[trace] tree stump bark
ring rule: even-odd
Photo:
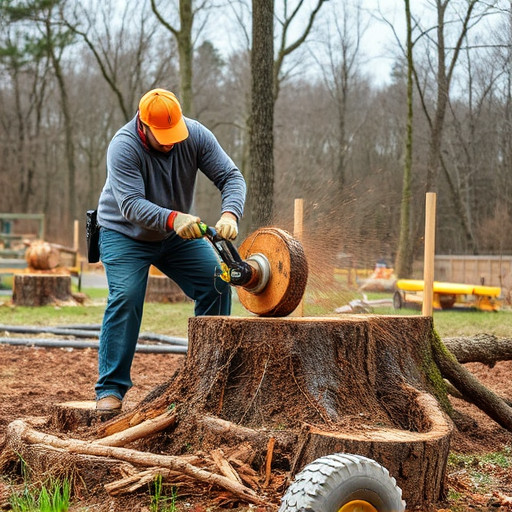
[[[13,291],[12,300],[14,305],[23,306],[39,306],[58,303],[72,300],[71,287],[71,277],[68,275],[41,273],[24,273],[14,275]]]

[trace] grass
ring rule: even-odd
[[[503,471],[508,471],[512,464],[512,448],[508,446],[500,451],[481,454],[462,454],[451,451],[448,460],[447,473],[460,474],[465,475],[467,484],[472,493],[477,493],[481,495],[489,494],[496,485],[497,479],[495,471],[499,474]],[[460,502],[464,502],[464,495],[451,489],[448,494],[448,499],[451,505],[450,510],[455,511],[463,510],[460,506]]]
[[[495,466],[506,470],[512,466],[512,446],[506,446],[503,450],[482,454],[470,454],[450,453],[448,461],[449,466],[453,469],[472,468],[482,468],[488,465]]]
[[[171,495],[167,497],[164,493],[164,487],[162,481],[162,475],[159,474],[155,479],[151,488],[150,489],[150,506],[149,508],[150,512],[176,512],[177,491],[175,487],[171,487]]]
[[[70,506],[70,481],[65,478],[62,482],[58,480],[50,480],[45,484],[42,485],[40,489],[25,482],[22,491],[11,495],[10,500],[10,505],[13,512],[66,512]]]
[[[100,324],[104,313],[107,291],[101,287],[81,290],[91,299],[92,304],[85,306],[43,306],[35,308],[25,307],[10,307],[8,298],[4,303],[0,300],[0,324],[19,325],[53,326],[75,324]],[[512,330],[512,312],[504,309],[497,312],[485,312],[473,310],[453,310],[434,311],[434,321],[436,329],[441,337],[469,336],[481,333],[493,334],[499,337],[509,337]],[[172,336],[187,336],[188,328],[188,319],[194,315],[193,302],[167,304],[157,303],[145,303],[141,332],[154,332]],[[335,313],[335,309],[355,299],[363,299],[362,294],[341,288],[340,289],[316,291],[308,288],[304,301],[304,316],[343,316]],[[418,315],[420,311],[407,309],[395,310],[391,307],[373,307],[373,313],[384,315]],[[235,291],[234,295],[232,316],[253,316],[239,302]],[[391,293],[366,293],[368,300],[393,298]]]

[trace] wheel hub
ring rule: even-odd
[[[352,500],[341,507],[337,512],[379,512],[373,505],[368,502],[364,500]]]

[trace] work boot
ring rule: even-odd
[[[122,400],[112,395],[110,395],[100,399],[96,401],[96,411],[101,412],[120,412],[122,407]]]

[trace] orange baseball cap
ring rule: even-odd
[[[148,126],[159,144],[164,145],[168,145],[180,142],[186,139],[189,133],[183,117],[181,107],[175,95],[171,92],[164,89],[153,89],[145,94],[141,99],[139,103],[139,116],[141,121]]]

